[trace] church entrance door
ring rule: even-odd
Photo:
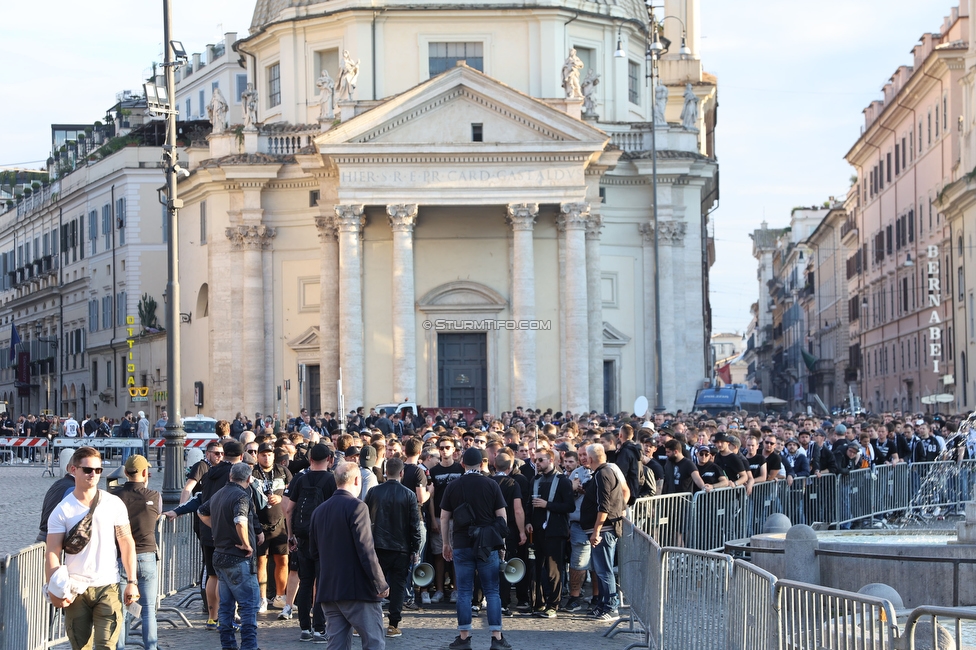
[[[439,333],[438,338],[438,407],[472,407],[480,413],[487,409],[487,335],[483,333]]]

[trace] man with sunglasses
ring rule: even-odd
[[[433,530],[430,539],[431,551],[434,555],[435,577],[435,593],[432,599],[432,603],[438,603],[444,600],[444,580],[445,570],[452,575],[452,584],[456,584],[453,566],[446,562],[443,554],[444,536],[450,531],[442,531],[440,525],[441,503],[447,487],[451,482],[461,477],[464,472],[463,466],[455,461],[456,445],[454,439],[449,437],[441,437],[438,443],[438,451],[440,455],[440,463],[429,470],[430,477],[433,484],[432,494],[433,510],[432,526]],[[457,603],[457,593],[456,589],[451,593],[450,602]]]
[[[124,604],[128,606],[139,599],[136,551],[125,504],[117,497],[97,487],[102,473],[101,454],[93,447],[80,447],[72,456],[71,462],[76,488],[52,512],[48,524],[46,563],[46,579],[49,583],[61,566],[61,558],[66,534],[94,508],[89,542],[77,554],[65,554],[64,566],[71,581],[87,587],[80,593],[63,592],[53,585],[49,597],[56,608],[64,607],[66,634],[73,650],[90,647],[103,649],[116,647],[121,626],[123,604],[119,599],[118,583],[120,579],[116,551],[117,543],[128,579],[123,594]]]

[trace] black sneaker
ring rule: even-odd
[[[517,611],[522,612],[529,612],[531,609],[531,605],[528,603],[518,603],[516,607]]]
[[[601,606],[599,596],[593,596],[590,600],[588,604],[587,609],[589,611],[596,609],[600,609]]]
[[[490,650],[510,650],[513,648],[503,635],[499,638],[492,637],[491,645],[490,646]]]
[[[584,606],[582,599],[579,597],[570,597],[570,598],[561,609],[561,610],[565,612],[572,613],[578,612],[582,610]]]
[[[471,642],[472,636],[469,635],[467,638],[463,639],[458,635],[453,642],[449,644],[448,648],[451,650],[471,650],[472,647]]]

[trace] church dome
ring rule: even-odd
[[[564,4],[573,9],[584,9],[591,12],[610,15],[615,7],[624,12],[627,18],[646,24],[647,20],[647,13],[644,3],[639,0],[569,0]],[[322,0],[256,0],[250,28],[251,33],[258,31],[278,20],[280,15],[284,10],[297,7],[305,7],[327,3]],[[438,2],[429,2],[433,9]],[[455,8],[458,3],[451,2],[451,6]],[[527,8],[531,5],[527,4],[523,7]]]

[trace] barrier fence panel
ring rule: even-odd
[[[971,641],[973,624],[976,623],[976,610],[969,608],[953,608],[926,606],[914,608],[908,617],[904,630],[902,647],[906,650],[916,650],[916,648],[939,648],[952,647],[960,649],[972,647],[963,643]],[[923,633],[918,630],[918,624],[922,618],[930,618],[931,624],[930,629]],[[947,631],[952,640],[946,638],[944,633],[940,633],[940,626]],[[968,622],[967,631],[963,632],[963,621]],[[945,625],[945,618],[952,621],[951,627]]]
[[[834,523],[845,524],[871,516],[871,509],[877,476],[873,469],[860,469],[837,476],[838,504],[838,514]]]
[[[908,487],[908,466],[904,462],[897,465],[882,465],[875,468],[876,479],[872,491],[872,504],[871,508],[872,514],[890,513],[902,510],[908,507],[909,500]]]
[[[618,561],[620,589],[630,608],[632,614],[643,628],[650,648],[660,648],[660,632],[658,626],[660,620],[658,595],[660,591],[661,569],[660,557],[661,547],[645,533],[636,528],[630,521],[624,520],[623,534],[618,545]]]
[[[742,560],[735,560],[733,564],[729,603],[728,650],[772,650],[776,649],[774,627],[775,616],[774,599],[776,577],[770,573]]]
[[[692,495],[687,493],[649,497],[638,499],[632,508],[634,525],[650,536],[661,546],[684,546],[687,535],[686,531],[689,521]]]
[[[661,648],[665,650],[675,649],[690,650],[725,650],[729,612],[729,587],[732,568],[732,558],[727,555],[709,552],[671,548],[663,548],[661,558],[662,576],[661,580],[662,588],[659,594],[661,617]]]
[[[198,540],[193,530],[194,515],[184,515],[172,521],[162,517],[157,523],[157,539],[160,557],[159,592],[162,596],[169,596],[188,588],[199,585],[201,570],[203,564],[202,551]]]
[[[740,486],[733,488],[722,488],[707,492],[702,491],[695,494],[692,500],[688,529],[689,535],[686,544],[689,548],[701,550],[721,550],[727,541],[745,537],[749,518],[745,511],[746,505],[745,487]]]
[[[44,594],[42,586],[45,582],[45,544],[38,543],[0,560],[0,650],[42,650],[52,645],[66,641],[60,612],[56,612]]]
[[[782,512],[782,505],[779,498],[779,480],[773,480],[754,484],[748,499],[748,507],[747,511],[750,525],[748,531],[748,535],[760,534],[766,520],[771,514]]]
[[[853,593],[781,579],[775,584],[778,640],[780,647],[795,650],[820,650],[827,647],[833,650],[894,650],[898,631],[894,609],[889,601]]]
[[[44,437],[37,437],[11,436],[9,437],[0,437],[0,465],[30,464],[34,462],[42,462],[46,459],[48,444],[48,439]]]
[[[809,477],[806,482],[805,518],[808,525],[818,522],[831,523],[837,521],[838,495],[837,476],[829,474],[825,474],[818,477]]]
[[[782,511],[790,520],[794,524],[808,524],[807,516],[808,512],[809,488],[813,479],[809,477],[801,477],[793,480],[792,485],[788,485],[786,480],[782,481],[780,487],[780,497],[782,505]]]

